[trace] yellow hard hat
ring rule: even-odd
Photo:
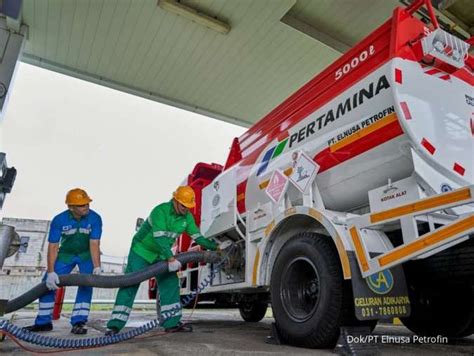
[[[188,208],[194,208],[195,206],[195,194],[193,189],[189,186],[181,186],[177,188],[177,189],[173,194],[173,198],[177,201],[184,206]]]
[[[76,188],[69,191],[66,196],[66,204],[75,206],[76,205],[84,205],[89,204],[92,200],[88,195],[86,191],[82,189],[78,188]]]

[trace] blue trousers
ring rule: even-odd
[[[81,322],[87,322],[90,309],[90,305],[93,289],[92,287],[78,287],[78,289],[71,319],[71,325]],[[53,290],[39,298],[39,311],[35,321],[35,325],[44,325],[52,322],[52,313],[54,306],[56,291]],[[91,259],[83,261],[77,256],[76,256],[67,263],[57,260],[54,267],[55,272],[59,275],[69,274],[74,268],[77,265],[81,274],[91,274],[93,270],[93,264]],[[46,278],[47,274],[44,275],[43,282]]]

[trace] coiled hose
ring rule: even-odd
[[[42,346],[64,349],[73,349],[88,348],[102,346],[106,346],[131,339],[160,326],[160,321],[156,319],[151,321],[144,325],[125,332],[112,335],[89,338],[71,339],[65,339],[46,336],[24,330],[23,328],[14,325],[5,320],[0,321],[0,330],[12,335],[17,338],[26,342]],[[59,276],[60,281],[59,286],[86,286],[102,288],[115,288],[131,286],[168,271],[168,262],[162,261],[148,267],[141,271],[119,276],[75,275],[63,275]],[[48,291],[44,282],[42,282],[24,294],[8,302],[5,313],[9,313],[25,306],[37,299]],[[215,263],[222,260],[221,256],[214,252],[204,251],[202,252],[190,252],[177,255],[176,258],[182,264],[193,262],[198,262]],[[188,296],[184,301],[183,306],[188,304],[203,290],[209,285],[213,278],[217,264],[214,268],[209,276],[202,281],[191,297]],[[166,319],[174,316],[168,315]]]

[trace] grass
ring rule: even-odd
[[[113,304],[92,304],[91,307],[91,311],[111,311],[113,307]],[[145,311],[150,310],[156,310],[156,308],[155,304],[134,304],[133,309],[136,310],[141,310]],[[68,304],[63,304],[62,311],[68,313],[68,312],[72,312],[74,304]],[[29,310],[38,310],[38,305],[31,305],[31,304],[27,306],[22,309]]]

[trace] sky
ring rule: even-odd
[[[241,135],[247,129],[97,85],[20,62],[10,93],[10,98],[3,118],[0,122],[0,152],[6,152],[8,165],[17,168],[17,176],[12,192],[7,195],[0,217],[7,217],[51,220],[54,216],[67,208],[64,202],[67,190],[78,187],[85,189],[93,200],[90,207],[102,216],[103,226],[101,249],[105,255],[126,256],[134,233],[136,217],[146,218],[153,207],[171,198],[171,194],[192,170],[197,162],[224,164],[233,138]]]

